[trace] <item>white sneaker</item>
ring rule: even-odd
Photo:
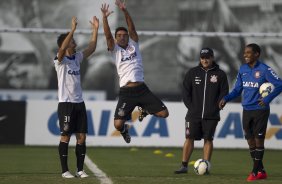
[[[79,178],[85,178],[90,176],[86,174],[85,171],[78,171],[80,172],[76,172],[75,176]]]
[[[67,171],[61,175],[63,176],[61,177],[66,178],[74,178],[74,176],[68,171]]]

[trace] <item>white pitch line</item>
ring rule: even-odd
[[[93,163],[91,159],[86,155],[85,156],[85,163],[86,165],[93,174],[100,180],[101,184],[113,184],[112,180],[101,170],[97,167],[97,165]]]

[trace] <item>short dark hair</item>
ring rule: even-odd
[[[59,48],[60,48],[63,42],[69,33],[69,32],[65,33],[64,33],[58,36],[57,40],[57,44]]]
[[[117,29],[116,27],[115,33],[115,37],[116,39],[117,32],[122,30],[128,33],[128,32],[127,28],[123,27],[118,27]]]
[[[251,50],[256,53],[259,53],[259,56],[261,54],[261,50],[260,46],[254,43],[250,43],[252,44],[249,44],[245,47],[249,47],[253,49]]]

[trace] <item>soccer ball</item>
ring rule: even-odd
[[[211,166],[210,162],[207,160],[202,159],[198,159],[194,164],[194,170],[197,175],[201,175],[208,174],[210,170]]]
[[[259,92],[261,96],[262,97],[264,98],[265,97],[271,93],[274,89],[275,88],[274,85],[268,82],[264,83],[260,86],[259,91]]]

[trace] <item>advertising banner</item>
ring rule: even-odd
[[[158,118],[149,114],[142,122],[138,122],[138,112],[137,107],[132,116],[132,120],[127,122],[131,126],[129,131],[132,138],[130,145],[125,143],[119,132],[116,131],[113,124],[116,101],[99,101],[91,102],[87,101],[86,104],[88,119],[88,128],[87,145],[92,146],[147,146],[162,147],[166,146],[171,147],[182,147],[185,139],[185,117],[187,109],[182,102],[165,102],[170,114],[168,118]],[[57,101],[28,101],[27,106],[27,112],[25,142],[26,145],[58,145],[60,136],[57,113]],[[248,148],[242,128],[242,108],[240,104],[234,104],[230,103],[221,112],[221,120],[218,124],[214,139],[214,146],[218,148]],[[281,113],[279,110],[282,106],[276,105],[272,105],[271,113],[269,119],[265,145],[267,148],[278,149],[282,149],[282,134]],[[195,141],[195,147],[202,147],[203,141]],[[73,135],[70,144],[75,145],[75,138]]]
[[[25,125],[26,115],[26,103],[24,102],[4,101],[0,101],[0,144],[24,144]]]
[[[54,100],[54,101],[58,100],[58,91],[56,90],[9,90],[1,89],[0,94],[0,101],[17,101],[36,100]],[[106,98],[106,92],[104,91],[89,91],[85,90],[83,93],[83,98],[88,101],[101,100],[105,100]]]

